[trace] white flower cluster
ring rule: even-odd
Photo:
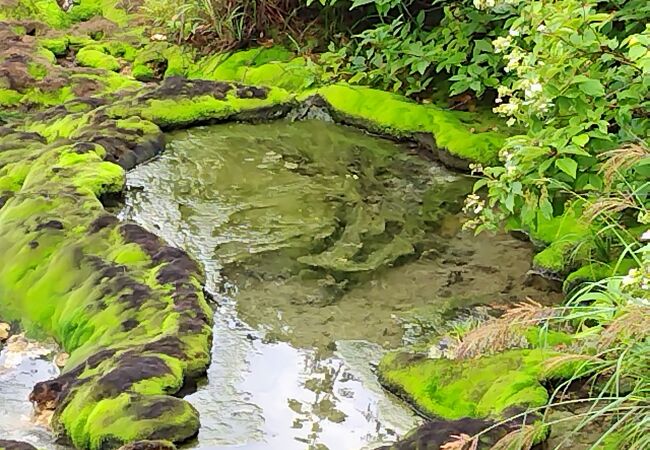
[[[468,215],[472,214],[476,215],[480,214],[483,210],[485,206],[485,201],[475,194],[471,194],[466,197],[464,206],[463,211]]]
[[[646,264],[644,267],[631,269],[629,270],[628,274],[623,277],[622,282],[622,286],[627,290],[633,291],[639,289],[642,291],[650,291],[650,268]]]
[[[525,51],[513,42],[513,38],[521,35],[523,29],[511,28],[507,37],[497,37],[492,43],[496,53],[502,53],[506,64],[504,70],[508,73],[514,73],[519,79],[514,82],[511,88],[504,86],[498,87],[498,97],[495,102],[500,105],[494,108],[494,112],[511,117],[506,123],[510,126],[514,125],[518,113],[525,111],[540,116],[548,112],[553,105],[551,101],[544,95],[544,88],[539,78],[536,74],[538,69],[543,66],[537,62],[533,53]],[[507,103],[504,98],[508,97]]]
[[[506,170],[506,175],[512,177],[517,174],[517,164],[513,153],[509,149],[505,148],[500,151],[500,159],[504,162],[504,166]]]
[[[473,0],[474,7],[480,10],[485,10],[495,8],[496,6],[507,5],[513,5],[518,3],[522,0]]]

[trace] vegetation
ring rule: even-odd
[[[141,84],[131,80],[150,81],[174,75],[272,85],[263,99],[227,96],[219,100],[212,91],[185,98],[140,98],[141,102],[119,101],[104,108],[109,119],[148,121],[164,128],[230,117],[249,108],[289,103],[317,92],[339,114],[369,129],[401,137],[427,132],[452,155],[471,162],[477,181],[466,202],[467,228],[479,232],[500,229],[524,231],[541,250],[534,260],[535,269],[544,276],[565,280],[566,305],[549,309],[530,305],[458,333],[455,350],[442,365],[428,360],[412,371],[390,366],[389,381],[437,415],[448,406],[427,396],[433,392],[420,380],[442,379],[459,367],[473,366],[489,372],[481,364],[535,355],[534,367],[513,367],[536,393],[532,402],[499,398],[498,417],[507,406],[525,404],[538,412],[546,424],[557,425],[553,410],[569,404],[587,405],[579,415],[575,432],[596,421],[606,425],[592,447],[641,449],[650,447],[649,421],[650,279],[650,114],[650,3],[642,0],[145,0],[142,6],[126,0],[120,8],[101,0],[79,0],[67,14],[50,1],[22,0],[0,12],[0,20],[42,17],[51,28],[62,29],[100,13],[122,25],[130,12],[139,10],[154,43],[97,43],[97,36],[75,45],[71,37],[38,37],[41,58],[29,65],[26,73],[36,82],[47,80],[58,56],[74,49],[77,65],[110,72],[101,76],[103,93]],[[55,105],[75,97],[69,85],[44,92],[45,84],[16,91],[9,82],[0,86],[0,106]],[[88,156],[100,171],[73,181],[73,187],[90,192],[93,208],[100,208],[96,198],[106,186],[95,186],[90,179],[109,179],[111,191],[120,189],[122,173],[103,163],[99,148]],[[49,139],[74,136],[92,116],[82,114],[50,124],[34,123],[25,128]],[[1,190],[12,194],[30,187],[23,182],[35,168],[17,163],[6,170]],[[538,439],[540,429],[525,425],[496,444],[496,448],[528,448]],[[447,449],[475,449],[479,436],[459,436]],[[464,408],[476,416],[496,406],[482,403],[483,393]],[[63,164],[74,152],[62,148],[47,161]],[[218,51],[260,46],[266,49],[226,56]],[[577,383],[586,388],[587,395],[570,398]],[[540,390],[553,379],[555,384],[549,398]],[[91,430],[77,435],[78,442],[91,439]],[[9,292],[20,301],[27,288]],[[180,383],[180,371],[173,371],[173,388]],[[35,322],[52,316],[39,310]],[[193,428],[199,427],[190,410],[187,415]],[[64,323],[54,333],[66,336]],[[60,422],[72,423],[74,418],[63,415]],[[461,369],[460,382],[466,381],[467,371]],[[70,341],[69,347],[79,347],[83,342]],[[183,53],[179,45],[195,46]],[[480,365],[466,362],[481,357]],[[101,75],[85,74],[85,81]],[[13,209],[3,208],[5,219]],[[3,110],[0,119],[12,117]],[[440,390],[454,387],[449,381]]]

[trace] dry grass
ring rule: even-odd
[[[643,144],[630,143],[619,148],[601,154],[600,157],[603,162],[600,171],[605,187],[604,191],[599,198],[593,201],[585,210],[584,215],[588,220],[593,221],[602,216],[614,215],[623,211],[629,208],[634,209],[638,209],[638,202],[633,192],[626,192],[615,185],[624,180],[628,171],[643,160],[650,158],[650,148]]]
[[[617,342],[634,340],[639,342],[650,335],[650,306],[646,305],[634,305],[625,307],[624,311],[608,325],[600,335],[598,346],[599,350],[610,348]]]
[[[569,365],[571,365],[577,368],[581,362],[583,366],[591,362],[598,362],[602,360],[594,356],[581,354],[563,354],[563,355],[552,357],[544,361],[544,376],[549,376],[554,373],[563,372],[563,368]]]
[[[645,145],[631,143],[614,150],[603,153],[600,158],[604,160],[601,171],[606,186],[610,187],[618,177],[622,176],[625,172],[645,158],[650,157],[650,149]]]
[[[538,427],[531,425],[524,425],[522,428],[511,432],[506,435],[494,444],[491,448],[491,450],[529,450],[533,447],[535,440],[539,433]]]
[[[477,437],[473,437],[463,433],[464,434],[454,435],[451,436],[452,440],[451,440],[440,447],[440,450],[477,450],[479,441]]]
[[[618,213],[630,208],[637,208],[638,206],[633,195],[620,192],[616,196],[616,194],[601,197],[590,203],[585,210],[583,214],[586,219],[591,222],[602,216],[610,216]]]
[[[454,352],[454,357],[461,359],[475,358],[479,356],[497,353],[508,349],[526,347],[528,343],[524,335],[526,330],[556,315],[557,309],[550,307],[546,307],[530,299],[518,304],[513,308],[507,311],[502,317],[490,320],[479,326],[464,336]]]

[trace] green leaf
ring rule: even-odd
[[[580,147],[584,147],[589,141],[589,135],[584,133],[572,137],[571,140],[573,143]]]
[[[375,3],[375,0],[354,0],[350,9],[352,9],[356,8],[360,6],[366,5],[371,3]]]
[[[570,154],[584,156],[592,156],[588,152],[581,148],[575,145],[566,145],[568,146],[561,147],[558,151],[559,154]]]
[[[539,207],[540,211],[545,218],[550,219],[553,217],[553,207],[551,203],[548,198],[549,197],[545,195],[540,198],[539,205]]]
[[[634,60],[635,61],[639,59],[644,56],[645,56],[648,50],[642,45],[637,44],[630,47],[629,54],[630,59]]]
[[[555,161],[555,166],[560,170],[575,179],[576,178],[578,165],[577,162],[572,159],[568,158],[562,158]]]
[[[415,68],[417,72],[418,72],[422,75],[424,75],[426,71],[430,64],[430,62],[426,60],[422,59],[415,64]]]
[[[590,96],[594,97],[603,96],[604,94],[604,90],[603,86],[600,81],[593,79],[589,79],[582,82],[579,86],[580,90],[584,93]]]

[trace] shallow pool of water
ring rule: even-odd
[[[122,219],[135,221],[194,256],[206,268],[207,290],[214,299],[215,314],[213,360],[206,378],[187,399],[200,411],[202,428],[197,439],[186,447],[199,449],[294,450],[361,450],[394,441],[420,422],[409,407],[382,390],[372,370],[384,351],[406,342],[425,340],[444,326],[446,320],[477,305],[504,305],[530,297],[543,302],[553,299],[523,284],[533,254],[529,245],[506,235],[474,237],[462,231],[459,213],[464,195],[471,189],[472,181],[419,157],[406,146],[369,136],[356,130],[326,122],[280,122],[262,125],[226,124],[169,133],[166,153],[130,172]],[[30,419],[27,397],[34,383],[53,376],[53,365],[37,357],[0,375],[0,419],[11,416],[10,425],[0,424],[0,434],[26,440],[44,448],[55,448],[48,433]]]
[[[506,235],[473,237],[460,231],[459,209],[473,182],[417,156],[404,146],[370,136],[353,129],[322,122],[277,122],[264,125],[227,124],[170,133],[168,149],[161,157],[130,172],[124,217],[135,221],[195,256],[206,267],[207,287],[216,300],[213,358],[206,383],[188,398],[200,410],[203,427],[196,448],[295,449],[355,450],[393,441],[413,427],[418,420],[407,406],[380,389],[372,368],[386,349],[402,344],[407,324],[433,322],[445,312],[478,304],[503,304],[539,293],[523,287],[523,279],[532,255],[529,246]],[[420,326],[421,335],[432,330]]]

